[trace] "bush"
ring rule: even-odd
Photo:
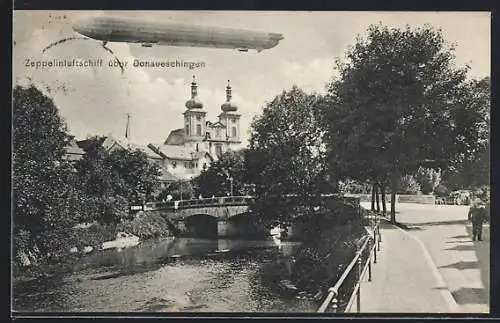
[[[146,212],[142,215],[132,220],[126,220],[122,222],[117,225],[117,232],[121,231],[133,234],[137,236],[142,240],[161,237],[166,237],[173,236],[168,222],[163,217],[158,214]]]
[[[420,187],[419,183],[415,180],[414,176],[410,175],[404,175],[400,180],[398,189],[398,193],[405,194],[418,194],[420,191]]]

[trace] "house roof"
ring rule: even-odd
[[[183,145],[185,142],[185,135],[184,130],[185,129],[182,128],[178,129],[172,130],[167,138],[164,143],[164,145]]]
[[[143,152],[147,155],[148,158],[157,159],[163,159],[162,156],[157,153],[150,148],[146,145],[133,144],[129,144],[130,148],[135,149],[137,149]]]
[[[66,149],[66,154],[79,155],[84,155],[85,153],[85,151],[81,148],[78,145],[75,140],[71,140],[67,147],[66,145],[65,151]]]

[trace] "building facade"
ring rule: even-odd
[[[163,144],[158,146],[150,145],[152,149],[165,155],[165,166],[176,175],[184,179],[192,178],[200,174],[203,169],[209,166],[211,162],[218,159],[223,153],[233,150],[237,145],[241,144],[240,135],[240,120],[241,114],[238,113],[238,107],[231,101],[232,97],[232,89],[228,81],[226,89],[226,100],[220,107],[221,111],[217,120],[213,121],[207,120],[207,112],[198,96],[198,85],[194,77],[191,86],[191,98],[185,102],[186,111],[183,114],[184,127],[177,129],[171,131]],[[180,168],[175,167],[180,164]]]

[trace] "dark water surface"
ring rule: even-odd
[[[94,312],[105,311],[128,312],[314,312],[319,304],[311,300],[296,297],[279,288],[279,280],[273,271],[281,263],[286,263],[289,255],[293,254],[298,245],[293,243],[279,244],[271,239],[259,241],[239,240],[211,240],[191,238],[179,238],[166,240],[145,242],[134,248],[96,252],[82,259],[76,266],[72,274],[45,280],[20,283],[14,286],[14,311],[31,311]]]

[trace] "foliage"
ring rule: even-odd
[[[160,193],[159,198],[161,200],[167,200],[167,195],[171,195],[173,200],[178,200],[195,199],[195,189],[193,185],[190,181],[174,182],[167,183]]]
[[[434,194],[439,197],[447,197],[450,195],[451,191],[444,183],[441,183],[437,185],[437,186],[434,190]]]
[[[418,194],[421,190],[420,184],[418,182],[413,175],[404,175],[406,176],[402,176],[398,184],[398,188],[397,192],[403,194]]]
[[[129,200],[138,199],[143,201],[150,200],[154,192],[159,189],[160,183],[158,178],[161,174],[159,166],[157,164],[149,162],[146,154],[138,149],[130,151],[123,149],[117,149],[109,153],[108,160],[112,170],[114,172],[120,177],[123,182],[122,186],[117,188],[115,193],[128,199]]]
[[[342,181],[339,184],[339,188],[342,193],[359,194],[369,194],[371,191],[372,186],[369,183],[365,182],[361,182],[356,180],[350,179],[346,179],[348,180]]]
[[[73,185],[74,180],[73,167],[63,159],[65,149],[71,138],[67,133],[66,126],[52,100],[34,86],[25,87],[15,86],[13,94],[13,224],[15,237],[22,235],[22,239],[14,239],[14,243],[22,241],[22,245],[14,245],[15,253],[21,252],[20,247],[30,250],[38,249],[44,255],[50,252],[55,253],[64,246],[65,231],[74,224],[78,215],[78,211],[82,206],[78,195],[79,189]]]
[[[152,213],[145,213],[131,220],[128,220],[118,224],[116,230],[117,232],[121,231],[133,234],[137,236],[142,240],[146,240],[152,238],[167,237],[172,236],[171,229],[167,221],[163,217],[158,214]]]
[[[322,143],[323,137],[323,131],[318,120],[318,108],[322,98],[315,94],[307,94],[295,86],[289,91],[285,91],[264,106],[262,115],[253,120],[250,147],[247,157],[248,178],[253,179],[256,186],[257,204],[253,206],[256,214],[264,215],[271,220],[279,219],[286,220],[290,205],[283,204],[281,197],[288,194],[295,194],[300,201],[306,204],[311,203],[312,196],[316,196],[322,191],[327,192],[331,190],[330,183],[326,180],[325,153]]]
[[[142,203],[151,199],[154,193],[160,186],[159,180],[160,170],[156,164],[149,162],[145,153],[138,150],[131,151],[123,149],[117,149],[109,152],[102,147],[103,138],[95,137],[87,140],[86,153],[76,166],[80,180],[85,188],[85,193],[90,197],[87,204],[93,215],[84,220],[89,221],[96,220],[102,223],[116,223],[128,216],[128,203]]]
[[[229,178],[233,179],[232,185],[233,195],[240,195],[244,194],[244,187],[246,178],[245,150],[239,150],[241,151],[227,152],[224,154],[217,160],[210,164],[208,168],[203,170],[199,176],[195,180],[199,194],[205,197],[218,196],[226,196],[231,190],[231,184]]]
[[[444,167],[455,167],[472,156],[477,149],[479,138],[484,136],[482,121],[477,113],[470,113],[480,108],[469,103],[477,101],[474,85],[465,83],[467,68],[454,68],[454,48],[446,44],[441,32],[428,26],[412,30],[408,25],[404,30],[376,25],[371,25],[365,38],[358,37],[356,44],[348,50],[344,62],[337,61],[339,77],[333,80],[329,87],[326,124],[329,128],[328,136],[332,162],[330,167],[342,177],[351,177],[361,180],[369,179],[388,180],[394,191],[400,177],[415,172],[422,160],[443,161]],[[391,205],[391,219],[395,221],[395,205]]]
[[[414,176],[420,187],[421,192],[424,194],[429,194],[433,193],[435,189],[441,180],[441,174],[440,170],[437,170],[430,168],[419,167],[419,168]]]

